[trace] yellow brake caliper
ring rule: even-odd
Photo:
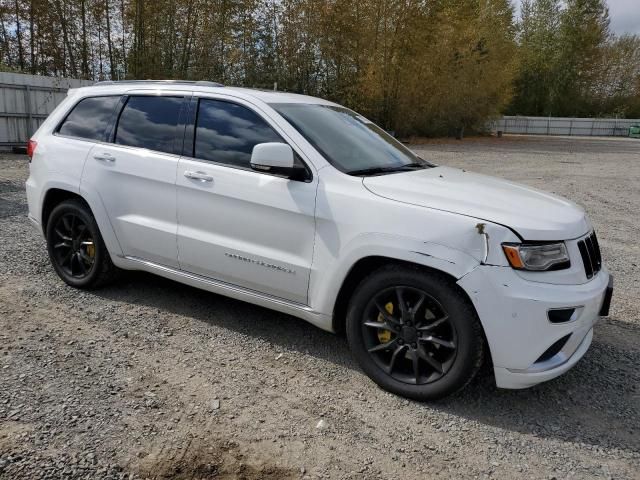
[[[379,339],[380,343],[386,343],[390,341],[392,335],[391,331],[387,330],[380,329],[377,334]],[[388,315],[393,315],[393,311],[394,309],[393,304],[390,302],[385,305],[385,310],[390,314]],[[384,323],[384,318],[382,314],[383,313],[379,313],[377,320],[379,322]]]
[[[95,245],[92,243],[86,246],[86,251],[87,255],[91,258],[93,258],[95,254]]]

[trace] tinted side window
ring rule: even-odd
[[[131,96],[128,100],[120,116],[116,131],[115,140],[116,144],[145,148],[161,152],[174,153],[174,142],[176,135],[180,108],[183,101],[182,97],[135,96]]]
[[[72,110],[68,115],[57,132],[62,135],[100,141],[104,140],[105,131],[109,125],[108,124],[115,107],[121,96],[104,96],[100,97],[91,97],[81,100]]]
[[[195,135],[194,149],[193,156],[197,158],[214,161],[230,165],[249,168],[252,149],[256,144],[268,142],[279,142],[283,141],[275,131],[261,118],[248,108],[232,103],[207,99],[200,99],[199,104]]]

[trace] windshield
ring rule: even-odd
[[[297,104],[272,104],[271,106],[299,131],[333,166],[346,173],[354,175],[383,174],[433,166],[416,155],[379,127],[362,116],[344,107],[315,104]]]

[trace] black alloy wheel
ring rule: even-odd
[[[449,371],[455,359],[457,351],[457,332],[446,311],[438,301],[426,292],[418,288],[403,286],[396,286],[384,289],[374,296],[365,309],[362,321],[363,337],[366,348],[375,363],[389,375],[399,381],[410,384],[419,385],[437,381]]]
[[[62,202],[54,207],[47,221],[46,236],[48,253],[52,264],[56,272],[64,282],[76,288],[97,288],[110,282],[118,276],[120,270],[114,266],[103,240],[97,224],[88,205],[82,199],[70,199]]]
[[[95,243],[88,227],[81,217],[73,213],[66,213],[59,216],[53,229],[53,236],[55,237],[53,245],[53,254],[54,260],[60,268],[68,275],[77,279],[82,279],[89,275],[92,270],[95,266]]]
[[[453,278],[434,270],[403,264],[389,264],[374,271],[360,282],[349,303],[346,320],[347,339],[354,357],[365,373],[381,387],[391,392],[420,401],[433,400],[450,395],[460,390],[472,380],[482,365],[484,358],[485,342],[481,324],[472,303]]]

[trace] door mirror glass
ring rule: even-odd
[[[300,168],[295,165],[293,150],[290,146],[284,143],[274,142],[256,144],[253,148],[250,163],[252,169],[267,173],[279,174],[291,178],[296,175]]]

